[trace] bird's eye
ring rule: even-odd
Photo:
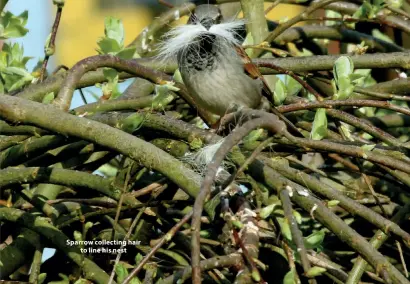
[[[222,19],[222,15],[220,14],[218,14],[214,19],[214,20],[216,23],[220,23]]]

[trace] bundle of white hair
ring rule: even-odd
[[[159,49],[158,58],[165,60],[174,59],[179,54],[189,49],[192,44],[194,44],[204,37],[212,35],[216,36],[218,44],[224,44],[234,46],[241,45],[241,40],[238,34],[238,30],[242,28],[245,22],[243,19],[237,19],[232,21],[212,25],[208,31],[199,21],[192,24],[187,24],[175,27],[164,35],[164,41],[159,44]]]

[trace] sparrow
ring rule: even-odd
[[[275,108],[269,104],[265,97],[271,100],[273,95],[259,70],[253,63],[241,46],[242,39],[240,33],[245,23],[244,20],[237,19],[232,21],[224,21],[220,9],[214,5],[205,4],[197,6],[191,15],[186,25],[178,26],[165,35],[166,39],[160,49],[159,56],[166,58],[176,56],[182,79],[195,102],[198,106],[216,115],[222,117],[228,113],[243,108],[270,110],[287,124],[290,131],[300,136],[299,132],[295,126]]]

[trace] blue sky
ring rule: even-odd
[[[52,1],[38,1],[16,0],[10,0],[5,8],[7,10],[17,15],[27,10],[29,11],[29,18],[26,26],[29,30],[25,37],[14,40],[16,42],[22,43],[25,49],[25,55],[35,57],[27,63],[27,65],[30,71],[37,63],[38,58],[42,58],[44,55],[44,44],[52,25],[52,20],[50,16],[52,7],[51,6]]]

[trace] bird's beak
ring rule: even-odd
[[[206,19],[203,19],[200,21],[201,25],[205,27],[208,31],[210,29],[213,24],[213,20],[209,18],[204,18]]]

